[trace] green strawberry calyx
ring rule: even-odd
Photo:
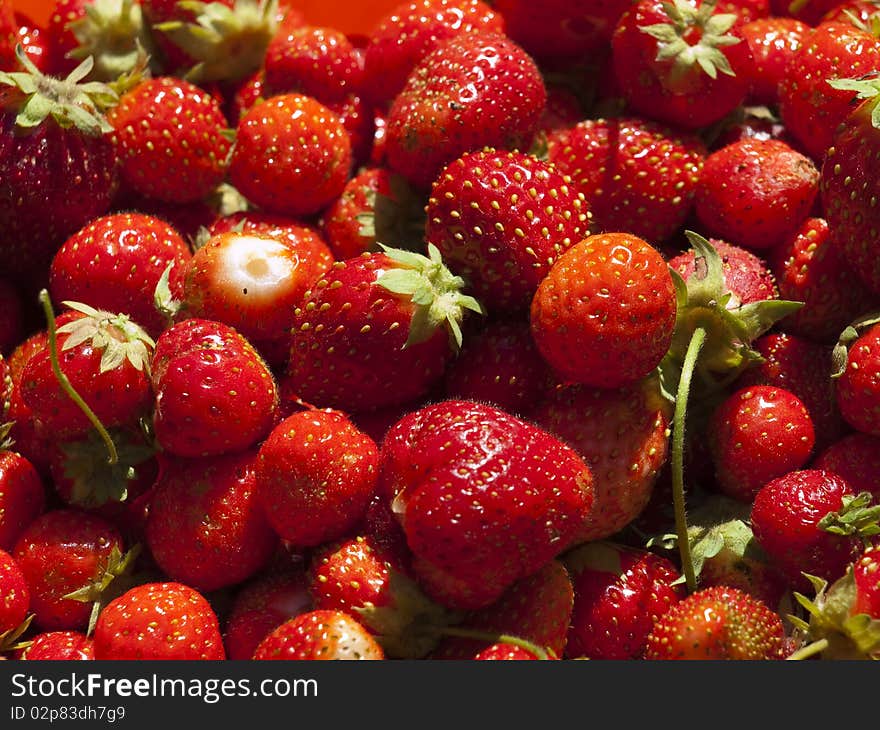
[[[855,99],[860,101],[875,100],[880,96],[880,77],[874,74],[859,78],[838,78],[830,79],[826,82],[836,90],[855,92]],[[880,129],[880,104],[875,103],[870,106],[871,112],[871,123],[874,128]]]
[[[380,243],[381,251],[396,265],[380,272],[376,281],[377,285],[393,293],[408,297],[415,307],[405,348],[428,340],[442,326],[449,332],[452,345],[456,350],[460,348],[463,340],[461,326],[466,310],[485,315],[484,307],[473,297],[461,292],[466,283],[463,278],[454,274],[444,265],[439,250],[432,244],[428,245],[428,256],[400,249],[391,248]]]
[[[16,56],[24,70],[15,72],[0,72],[0,85],[10,86],[19,92],[15,100],[19,103],[16,121],[17,127],[25,130],[35,128],[50,118],[62,128],[74,128],[89,136],[99,136],[113,131],[103,112],[118,102],[118,95],[109,85],[96,81],[81,83],[91,72],[95,61],[89,56],[64,79],[45,75],[37,69],[19,44],[16,48]]]
[[[880,505],[873,505],[873,496],[871,492],[865,491],[855,495],[844,495],[842,499],[842,506],[840,510],[828,513],[818,523],[818,527],[829,533],[844,536],[855,536],[861,538],[867,547],[871,539],[880,533]]]
[[[740,43],[742,39],[728,33],[739,17],[732,13],[715,13],[717,0],[706,0],[697,7],[686,0],[673,0],[661,4],[668,17],[668,22],[640,26],[639,30],[656,39],[658,48],[655,61],[671,63],[669,82],[673,91],[686,90],[686,81],[696,69],[700,70],[712,79],[716,79],[719,73],[731,76],[736,75],[722,49]]]
[[[0,634],[0,655],[7,652],[17,651],[25,648],[33,642],[21,639],[28,630],[34,618],[35,614],[28,614],[21,624]]]
[[[191,22],[176,20],[156,24],[153,29],[164,34],[195,61],[195,65],[184,73],[184,78],[195,83],[215,81],[237,81],[249,76],[260,69],[270,42],[278,27],[278,0],[237,0],[232,8],[221,2],[201,2],[197,0],[181,0],[176,7],[189,12],[196,18]]]

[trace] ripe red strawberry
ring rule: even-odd
[[[599,660],[641,659],[645,650],[647,638],[657,619],[679,602],[687,594],[679,570],[668,558],[645,550],[607,541],[592,541],[566,553],[563,560],[571,575],[574,591],[573,610],[567,636],[566,657]]]
[[[126,314],[153,337],[157,337],[167,323],[155,306],[154,293],[164,271],[173,262],[171,288],[177,291],[184,264],[191,256],[188,244],[172,226],[156,216],[133,212],[108,214],[97,218],[68,238],[56,253],[49,265],[49,290],[55,301],[71,300],[84,303],[96,308]]]
[[[853,577],[856,587],[856,600],[852,610],[852,614],[866,614],[874,619],[880,619],[880,546],[870,544],[853,563]]]
[[[382,648],[363,626],[352,616],[344,612],[332,610],[314,610],[302,614],[285,622],[266,637],[259,645],[253,655],[253,660],[385,660]]]
[[[223,181],[226,173],[230,143],[224,135],[228,125],[217,99],[188,81],[170,76],[161,76],[144,80],[122,95],[118,104],[108,112],[108,121],[114,130],[113,139],[120,161],[122,179],[128,187],[146,197],[171,202],[193,202],[203,199]]]
[[[445,167],[433,184],[426,208],[426,240],[437,247],[449,267],[467,281],[478,299],[491,311],[503,314],[527,308],[538,286],[558,256],[589,233],[589,212],[582,193],[577,192],[568,178],[546,163],[529,154],[486,148],[466,153]]]
[[[23,570],[13,556],[4,550],[0,550],[0,637],[18,628],[26,618],[31,604],[31,592]]]
[[[875,502],[880,503],[880,485],[877,480],[877,475],[880,471],[880,437],[858,432],[853,432],[842,436],[824,449],[811,463],[811,467],[836,474],[844,479],[856,493],[868,491],[873,494]]]
[[[864,284],[861,277],[851,266],[841,245],[842,241],[834,235],[826,219],[812,216],[806,220],[794,234],[771,250],[768,256],[780,296],[785,299],[803,301],[803,307],[780,322],[779,326],[784,331],[822,342],[834,342],[847,325],[863,314],[872,310],[879,299]]]
[[[96,660],[223,660],[225,655],[217,616],[208,601],[197,591],[180,583],[166,581],[139,585],[130,589],[110,602],[99,614],[93,635]]]
[[[810,214],[819,190],[819,171],[812,160],[778,139],[764,140],[746,137],[711,153],[706,159],[701,178],[695,193],[694,211],[697,218],[708,233],[751,250],[763,250],[780,244],[795,232]]]
[[[289,619],[314,608],[305,573],[298,564],[278,571],[271,570],[248,581],[235,593],[224,627],[223,636],[227,658],[233,660],[250,660],[260,642],[272,631]]]
[[[239,121],[229,167],[229,180],[250,202],[267,211],[290,216],[309,216],[317,213],[332,202],[341,194],[350,175],[352,160],[351,138],[338,115],[313,98],[296,93],[287,93],[272,97],[253,106]]]
[[[648,504],[660,471],[668,456],[671,409],[662,395],[656,378],[649,378],[643,381],[613,389],[595,388],[576,385],[558,388],[539,401],[530,415],[531,420],[573,446],[593,472],[594,505],[589,518],[581,530],[581,541],[591,541],[610,537],[631,523]]]
[[[530,319],[532,334],[542,355],[561,378],[571,382],[610,388],[632,383],[645,377],[658,365],[670,346],[676,314],[675,288],[666,263],[659,252],[646,241],[630,234],[617,232],[590,236],[576,243],[559,257],[539,286],[531,305]]]
[[[663,125],[635,116],[606,119],[589,119],[549,134],[547,156],[560,172],[570,177],[574,187],[586,197],[595,230],[629,232],[655,244],[663,243],[678,231],[689,215],[706,153],[705,145],[698,137],[689,133],[675,131]]]
[[[16,654],[17,660],[68,661],[94,660],[95,656],[93,640],[83,632],[73,631],[50,631],[36,634],[28,639],[29,644]]]
[[[779,112],[788,132],[818,164],[822,163],[838,126],[848,115],[855,95],[854,91],[835,88],[828,84],[829,80],[863,76],[880,69],[880,41],[870,33],[846,23],[821,22],[804,39],[803,43],[786,65],[783,79],[779,86]]]
[[[4,447],[0,444],[0,550],[11,551],[23,532],[44,510],[46,503],[45,488],[41,477],[32,463],[18,452]]]
[[[629,107],[636,113],[651,119],[684,129],[698,129],[719,121],[743,103],[749,90],[750,51],[738,28],[743,24],[740,16],[716,5],[712,0],[677,0],[673,3],[665,3],[660,0],[639,0],[620,17],[612,35],[612,64],[617,83]]]
[[[149,369],[154,343],[142,328],[125,315],[95,309],[83,304],[69,301],[64,304],[79,314],[57,328],[55,346],[59,367],[73,388],[105,427],[135,424],[148,413],[152,405]],[[52,433],[55,438],[81,436],[94,427],[92,421],[58,381],[52,362],[51,346],[47,346],[28,359],[21,374],[21,396],[38,427],[45,433]]]
[[[831,581],[842,576],[860,549],[862,544],[855,530],[845,530],[838,533],[825,529],[827,523],[834,525],[842,522],[843,518],[838,516],[859,507],[851,486],[838,475],[818,469],[809,468],[788,473],[770,481],[758,491],[751,509],[750,521],[756,540],[794,588],[801,590],[809,586],[803,572]],[[851,523],[858,526],[857,519]]]
[[[306,293],[295,312],[289,362],[281,384],[285,390],[318,407],[336,408],[352,413],[405,403],[425,395],[443,377],[444,369],[462,343],[461,324],[467,310],[481,312],[479,302],[461,292],[464,282],[447,269],[435,247],[429,247],[430,257],[392,248],[339,262]]]
[[[442,41],[460,33],[483,30],[504,33],[503,18],[488,4],[480,0],[402,0],[381,17],[370,31],[364,51],[364,89],[371,101],[378,106],[387,106],[404,87],[407,77],[416,65]]]
[[[427,597],[413,578],[409,565],[409,555],[404,546],[387,544],[380,538],[369,534],[359,535],[326,545],[312,554],[308,572],[308,587],[316,609],[343,611],[355,616],[375,638],[389,658],[423,658],[436,646],[440,637],[439,630],[459,617]]]
[[[442,42],[413,69],[404,87],[394,100],[387,117],[385,148],[388,167],[402,175],[417,188],[428,188],[440,173],[443,167],[467,152],[487,147],[503,150],[527,150],[533,141],[546,101],[546,89],[541,75],[533,59],[505,35],[484,31],[456,35]]]
[[[675,605],[659,618],[648,636],[645,658],[651,660],[781,660],[783,656],[784,625],[781,617],[762,602],[737,589],[724,586],[716,586],[698,590]]]
[[[256,448],[242,452],[199,459],[164,458],[151,498],[146,526],[146,542],[153,558],[167,577],[201,591],[208,592],[238,584],[251,577],[265,566],[277,546],[277,539],[256,499],[255,469]]]
[[[31,607],[36,625],[45,630],[86,630],[93,604],[99,598],[104,580],[117,574],[123,565],[123,541],[116,527],[104,519],[82,510],[63,508],[48,511],[37,518],[24,530],[14,548],[13,555],[24,575],[31,593]],[[80,598],[68,597],[72,592],[85,591]]]
[[[756,385],[738,389],[728,395],[713,413],[709,424],[708,441],[715,469],[716,486],[722,493],[746,503],[751,503],[758,491],[769,481],[806,465],[812,455],[815,442],[814,425],[805,406],[796,395],[786,389],[767,385]]]
[[[18,58],[23,70],[0,74],[0,250],[4,260],[4,277],[24,278],[23,284],[45,284],[47,262],[68,236],[108,210],[118,184],[116,156],[110,133],[112,129],[100,110],[115,99],[115,93],[104,85],[88,86],[79,83],[93,66],[88,60],[64,79],[45,76],[23,54]]]
[[[875,324],[859,332],[848,347],[845,366],[836,381],[837,404],[842,418],[855,430],[873,435],[880,435],[880,382],[877,375],[880,370],[880,325]]]
[[[810,26],[796,18],[775,16],[758,18],[742,25],[741,32],[750,49],[752,60],[745,70],[750,82],[750,90],[746,101],[754,104],[775,106],[778,101],[778,87],[785,77],[785,66],[791,57],[803,43],[810,30]]]
[[[245,450],[265,437],[276,422],[279,412],[279,396],[275,378],[263,359],[250,343],[232,327],[212,320],[189,318],[171,326],[157,340],[152,363],[151,380],[155,403],[152,421],[154,436],[161,448],[174,455],[186,457],[210,456]]]
[[[550,657],[561,658],[565,651],[574,602],[574,591],[568,570],[560,560],[552,560],[532,575],[519,579],[489,606],[469,613],[456,625],[448,638],[444,638],[431,655],[431,659],[470,659],[492,645],[492,635],[506,635],[527,641],[546,651]],[[456,635],[455,629],[484,634],[488,638],[480,639]]]
[[[429,596],[452,608],[475,609],[489,605],[519,579],[533,573],[574,543],[593,506],[593,487],[590,469],[572,448],[548,432],[496,408],[474,402],[449,400],[426,406],[405,416],[388,431],[382,445],[381,489],[403,531],[414,558],[414,571]]]
[[[502,642],[498,642],[490,645],[471,658],[475,660],[500,660],[505,661],[528,660],[538,660],[545,657],[540,657],[532,650],[518,645]],[[548,655],[547,659],[552,659]]]
[[[259,448],[255,469],[255,495],[271,526],[281,538],[296,547],[311,547],[339,539],[348,533],[362,518],[376,490],[378,475],[378,448],[373,440],[354,426],[344,413],[336,411],[312,409],[290,415],[272,429]]]

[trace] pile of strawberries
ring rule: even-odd
[[[874,0],[494,0],[405,0],[363,37],[308,24],[293,3],[274,0],[61,0],[45,28],[0,0],[0,633],[4,659],[880,659],[880,176],[880,8]]]

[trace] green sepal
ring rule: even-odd
[[[842,499],[842,506],[840,510],[826,514],[818,523],[819,528],[829,533],[844,536],[857,536],[868,542],[867,538],[880,534],[880,505],[873,505],[873,496],[871,492],[864,491],[856,495],[845,495]]]
[[[21,637],[25,635],[33,621],[35,614],[32,613],[27,615],[21,624],[0,634],[0,654],[7,652],[23,649],[30,645],[33,642],[27,641],[21,641]]]
[[[175,264],[172,260],[165,268],[158,282],[154,291],[154,306],[165,318],[168,323],[172,322],[179,312],[182,306],[182,301],[174,297],[171,291],[170,284],[170,274]]]

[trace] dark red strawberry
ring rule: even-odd
[[[675,290],[668,266],[657,249],[639,237],[623,232],[591,235],[576,243],[559,257],[539,286],[531,305],[530,320],[532,333],[539,350],[554,371],[565,381],[609,388],[633,383],[645,377],[658,365],[670,346],[676,314]]]
[[[152,363],[151,383],[155,399],[152,429],[159,446],[172,454],[185,457],[209,456],[245,450],[264,438],[275,424],[279,413],[279,396],[275,378],[264,360],[249,342],[232,327],[213,320],[191,318],[183,320],[164,331],[157,340]]]
[[[25,313],[26,309],[22,294],[16,285],[6,278],[0,278],[0,355],[9,355],[12,351],[24,338],[26,325],[25,320]]]
[[[677,0],[673,3],[665,3],[660,0],[639,0],[620,17],[612,36],[612,61],[617,83],[631,110],[646,117],[682,129],[698,129],[719,121],[743,103],[749,91],[750,50],[740,31],[742,21],[739,15],[717,6],[713,0]]]
[[[411,412],[390,429],[382,444],[381,488],[405,534],[414,558],[414,571],[428,594],[450,608],[475,609],[485,607],[500,597],[514,582],[536,571],[573,544],[593,506],[592,472],[572,448],[542,429],[494,407],[471,401],[445,401]]]
[[[224,134],[228,125],[217,99],[188,81],[170,76],[160,76],[144,80],[122,95],[118,104],[108,112],[108,120],[114,131],[113,136],[116,150],[120,160],[122,178],[127,186],[146,197],[171,202],[194,202],[202,199],[224,180],[231,143]]]
[[[829,445],[812,461],[811,467],[836,474],[841,477],[858,493],[867,491],[873,494],[875,502],[880,503],[880,484],[877,480],[877,475],[880,471],[880,437],[858,432],[845,434]]]
[[[0,638],[18,628],[26,618],[31,604],[31,591],[24,572],[14,556],[4,550],[0,550],[0,606]]]
[[[34,520],[43,512],[46,505],[45,488],[41,476],[32,463],[14,449],[4,448],[0,442],[0,550],[11,551],[21,535]]]
[[[647,638],[656,621],[687,594],[680,573],[671,560],[643,549],[628,547],[615,542],[595,541],[580,546],[565,554],[563,560],[571,574],[574,591],[573,610],[567,636],[566,657],[599,660],[641,659],[645,650]]]
[[[811,29],[807,24],[795,18],[774,16],[758,18],[744,24],[741,28],[741,32],[751,51],[751,64],[744,70],[750,81],[750,90],[746,101],[754,104],[775,106],[778,100],[778,87],[785,77],[785,67],[789,59],[800,47]]]
[[[837,403],[841,416],[855,430],[873,435],[880,435],[880,381],[877,376],[880,371],[880,324],[873,324],[865,329],[853,330],[855,334],[848,346],[844,364],[836,373],[836,387]]]
[[[482,31],[460,34],[442,42],[414,68],[401,92],[396,96],[387,117],[385,151],[389,168],[401,174],[416,187],[428,188],[440,173],[443,167],[467,152],[487,147],[503,150],[526,150],[530,147],[546,102],[546,89],[541,75],[533,59],[515,43],[502,34]]]
[[[17,653],[16,660],[69,661],[94,660],[95,656],[93,639],[82,632],[74,631],[50,631],[36,634],[28,639],[28,645]]]
[[[236,140],[230,159],[229,180],[250,202],[267,211],[290,216],[308,216],[318,213],[341,194],[350,175],[352,163],[351,138],[337,114],[313,98],[296,93],[287,93],[269,98],[255,105],[241,117],[236,129]]]
[[[253,660],[385,660],[383,649],[364,627],[352,616],[344,612],[332,610],[312,610],[289,620],[270,633],[259,645],[253,655]]]
[[[354,426],[343,412],[313,409],[288,416],[270,431],[260,447],[255,467],[256,497],[272,527],[280,537],[295,547],[312,547],[342,538],[361,520],[376,490],[378,475],[378,448],[373,440]]]
[[[337,408],[351,413],[400,404],[422,397],[442,378],[446,366],[462,343],[461,324],[466,311],[482,312],[479,302],[462,292],[463,280],[449,272],[435,247],[429,247],[430,257],[392,248],[380,253],[367,253],[353,259],[337,262],[305,295],[296,310],[292,331],[290,356],[281,387],[317,407]]]
[[[697,137],[639,117],[627,116],[619,118],[589,119],[548,135],[547,158],[562,173],[570,177],[574,188],[583,194],[592,216],[594,230],[629,232],[655,244],[663,243],[678,231],[689,215],[706,154],[705,144]]]
[[[648,636],[645,658],[651,660],[781,660],[783,656],[783,642],[785,631],[781,616],[759,600],[735,588],[724,586],[717,586],[697,590],[675,605],[659,618]]]
[[[143,584],[130,589],[104,607],[98,617],[93,636],[96,660],[223,660],[225,656],[218,618],[208,601],[197,591],[183,584],[168,581]]]

